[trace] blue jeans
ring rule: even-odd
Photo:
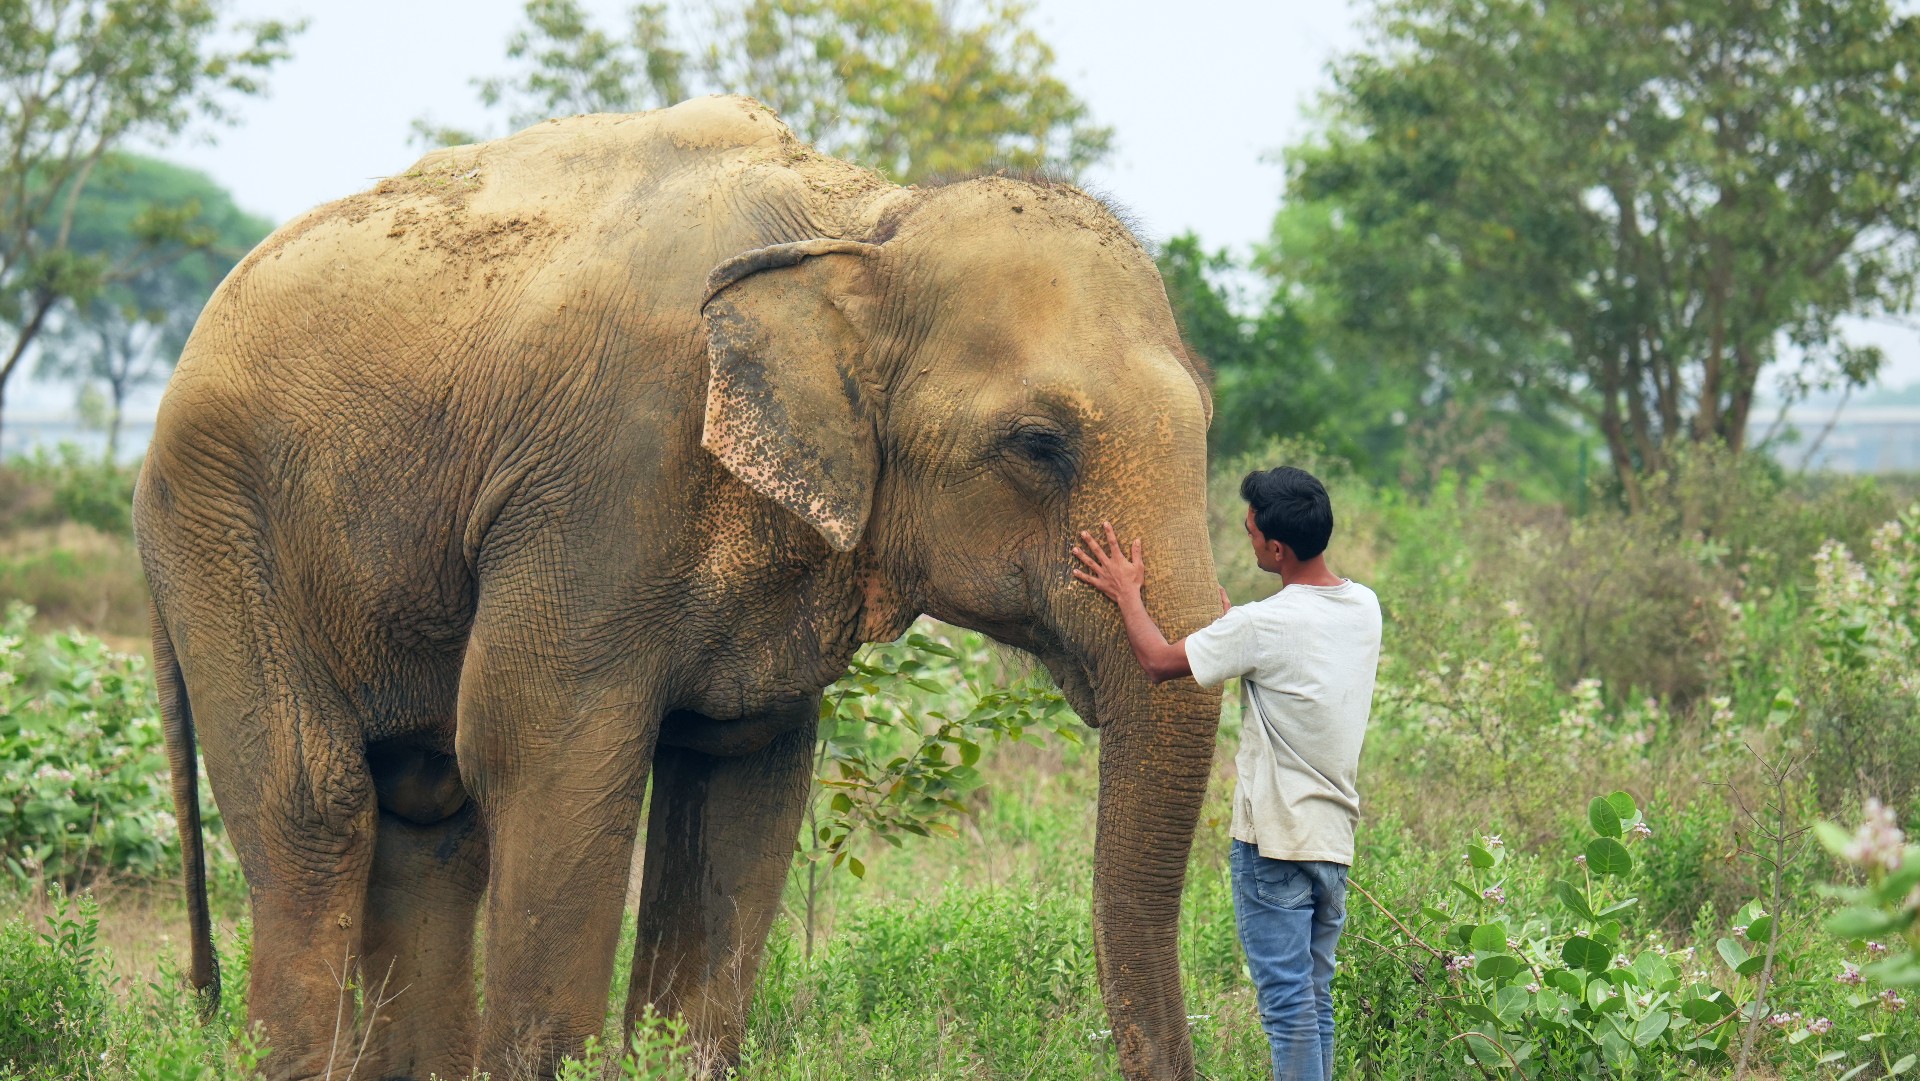
[[[1331,995],[1335,947],[1344,924],[1348,867],[1336,863],[1271,859],[1260,856],[1255,846],[1235,839],[1230,860],[1237,925],[1257,994],[1262,1024],[1271,1045],[1273,1074],[1276,1081],[1329,1081],[1333,1076],[1333,1017]]]

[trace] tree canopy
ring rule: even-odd
[[[115,446],[126,396],[138,388],[164,379],[212,290],[241,257],[271,231],[271,223],[240,210],[225,191],[201,173],[150,158],[116,153],[103,159],[92,180],[77,200],[69,246],[75,256],[118,269],[100,286],[55,319],[41,340],[36,375],[73,382],[82,393],[104,387],[111,413],[107,423],[110,448]],[[156,245],[146,224],[159,217],[169,221],[170,242]]]
[[[217,0],[0,0],[0,230],[0,322],[12,331],[0,352],[0,409],[7,381],[55,311],[70,300],[84,300],[129,270],[98,252],[82,254],[73,247],[81,200],[106,156],[132,138],[162,139],[177,134],[196,118],[221,119],[229,99],[260,92],[262,76],[287,55],[286,43],[298,28],[282,22],[228,23]],[[129,228],[149,248],[181,242],[187,224],[177,215],[157,211],[139,216]]]
[[[805,141],[905,182],[1000,167],[1043,168],[1073,176],[1110,153],[1112,131],[1093,123],[1086,106],[1053,74],[1054,52],[1026,23],[1029,6],[1006,0],[967,5],[921,0],[741,0],[716,8],[708,41],[688,53],[675,46],[663,4],[630,8],[624,34],[597,28],[577,0],[527,0],[524,24],[507,42],[514,72],[475,81],[483,102],[520,126],[547,116],[599,111],[631,111],[673,103],[691,92],[730,92],[754,96],[772,106]],[[433,126],[423,119],[414,126],[426,141],[438,143],[474,141],[475,133]]]
[[[1387,0],[1378,10],[1376,46],[1339,63],[1319,131],[1289,152],[1288,207],[1277,226],[1271,266],[1323,311],[1326,348],[1418,374],[1429,396],[1452,395],[1525,412],[1561,407],[1581,416],[1604,437],[1630,504],[1639,502],[1637,475],[1666,466],[1676,446],[1703,441],[1741,448],[1761,373],[1777,363],[1786,394],[1870,380],[1882,358],[1843,340],[1842,318],[1909,307],[1920,261],[1920,24],[1878,0],[1607,0],[1572,5],[1516,0]]]

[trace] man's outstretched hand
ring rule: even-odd
[[[1110,523],[1102,522],[1107,544],[1103,545],[1085,530],[1079,534],[1086,548],[1075,546],[1071,553],[1091,570],[1073,568],[1072,574],[1119,604],[1125,596],[1139,597],[1143,588],[1144,568],[1142,542],[1136,538],[1129,551],[1123,550]],[[1217,587],[1223,614],[1231,609],[1232,604],[1224,587]]]
[[[1110,522],[1102,522],[1106,544],[1084,530],[1080,535],[1084,547],[1076,545],[1071,552],[1087,569],[1075,567],[1072,572],[1077,579],[1085,582],[1123,607],[1127,606],[1129,600],[1140,602],[1144,579],[1144,565],[1141,540],[1134,539],[1130,552],[1122,547]]]

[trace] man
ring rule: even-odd
[[[1282,589],[1265,600],[1226,609],[1219,620],[1176,643],[1169,643],[1147,612],[1142,597],[1144,562],[1140,541],[1124,552],[1110,524],[1105,525],[1105,544],[1083,532],[1074,575],[1117,602],[1136,658],[1155,683],[1190,675],[1206,687],[1240,676],[1245,708],[1231,830],[1231,865],[1237,921],[1270,1044],[1275,1081],[1327,1081],[1333,1077],[1333,1016],[1330,992],[1335,946],[1344,922],[1346,885],[1359,809],[1355,778],[1375,680],[1382,626],[1377,599],[1367,587],[1334,575],[1324,556],[1334,525],[1329,497],[1318,479],[1295,467],[1249,473],[1240,490],[1249,507],[1245,527],[1260,569],[1281,576]]]

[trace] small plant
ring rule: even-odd
[[[1076,719],[1052,685],[1028,677],[1004,687],[970,681],[969,676],[986,668],[987,648],[979,635],[961,634],[958,646],[915,631],[901,643],[866,647],[850,664],[848,673],[823,696],[815,774],[818,787],[808,806],[806,835],[798,851],[807,866],[805,928],[809,956],[817,922],[821,866],[844,867],[856,878],[864,878],[867,866],[853,851],[856,840],[869,835],[898,848],[906,836],[956,835],[950,818],[968,813],[960,798],[982,783],[976,766],[986,746],[998,741],[1031,740],[1030,730],[1045,729],[1077,742]]]
[[[697,1069],[686,1023],[678,1017],[662,1018],[649,1006],[635,1022],[629,1044],[624,1050],[606,1048],[598,1037],[587,1037],[581,1057],[562,1061],[556,1070],[555,1081],[691,1081],[706,1074]]]
[[[46,930],[33,930],[24,918],[15,918],[0,926],[0,981],[8,989],[0,998],[0,1076],[57,1076],[95,1041],[111,1003],[111,993],[102,976],[97,946],[98,912],[91,896],[70,897],[56,888]]]
[[[1639,905],[1627,888],[1635,866],[1629,847],[1652,834],[1630,795],[1619,791],[1590,802],[1587,818],[1590,835],[1572,862],[1572,874],[1547,884],[1559,915],[1519,913],[1505,845],[1496,835],[1466,846],[1464,874],[1450,883],[1458,897],[1445,904],[1425,905],[1411,924],[1394,919],[1410,940],[1430,953],[1442,970],[1436,981],[1452,990],[1438,999],[1456,1020],[1457,1031],[1446,1049],[1483,1073],[1506,1072],[1515,1077],[1632,1077],[1683,1060],[1709,1066],[1727,1063],[1730,1036],[1740,1020],[1741,997],[1705,981],[1703,970],[1686,971],[1687,955],[1672,955],[1658,946],[1635,948],[1623,922]],[[1755,974],[1763,962],[1731,938],[1721,940],[1720,953],[1736,978]],[[1772,933],[1771,921],[1751,904],[1736,916],[1747,942],[1765,942]]]
[[[19,884],[46,878],[77,887],[103,871],[150,875],[169,872],[177,862],[178,840],[159,717],[146,659],[115,652],[95,637],[78,633],[30,634],[31,608],[14,604],[0,621],[0,868]],[[202,807],[206,819],[217,818],[210,805]]]

